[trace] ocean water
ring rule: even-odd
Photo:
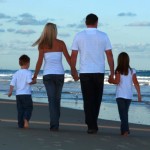
[[[133,92],[133,100],[130,108],[129,115],[129,122],[134,123],[149,125],[150,125],[150,71],[139,70],[138,72],[137,70],[137,77],[140,84],[142,97],[142,102],[140,103],[137,102],[137,94],[135,90],[135,88]],[[83,103],[81,90],[80,85],[80,81],[74,82],[74,81],[70,73],[70,70],[66,70],[65,73],[65,82],[63,87],[62,96],[61,106],[76,109],[83,109]],[[107,81],[108,79],[109,71],[106,70],[105,74],[104,89],[103,98],[100,113],[99,118],[110,120],[114,120],[119,121],[119,117],[116,103],[115,98],[115,92],[116,86],[108,83]],[[47,97],[44,85],[43,86],[42,75],[42,71],[38,74],[37,83],[38,84],[32,85],[32,93],[33,101],[38,102],[47,103]],[[8,99],[7,95],[9,88],[10,81],[12,77],[12,76],[16,70],[0,70],[0,98],[7,99]],[[15,100],[15,91],[14,90],[13,96],[9,99]]]

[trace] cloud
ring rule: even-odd
[[[134,13],[130,12],[126,13],[122,12],[123,13],[119,13],[118,16],[121,17],[127,17],[125,16],[129,17],[133,17],[138,16]]]
[[[8,32],[15,32],[15,29],[11,28],[7,29]]]
[[[74,24],[68,24],[67,27],[72,28],[76,27],[78,25]]]
[[[0,13],[0,19],[10,19],[11,17],[2,13]]]
[[[0,0],[0,3],[6,2],[6,0]]]
[[[59,34],[58,35],[58,36],[63,37],[70,37],[70,34],[66,33],[61,33]]]
[[[131,26],[140,27],[149,27],[150,26],[150,22],[138,22],[134,23],[131,23],[124,26],[130,26],[133,27]]]
[[[141,56],[141,51],[142,53],[142,55],[147,54],[146,52],[150,53],[149,52],[150,47],[150,43],[146,43],[142,44],[143,43],[139,43],[135,44],[126,45],[120,44],[114,44],[113,46],[113,50],[119,54],[122,50],[123,51],[129,52],[134,54],[134,55],[139,53]]]
[[[33,50],[33,47],[30,46],[32,45],[31,41],[14,40],[6,42],[1,42],[0,45],[0,49],[1,49],[0,53],[1,55],[4,54],[2,55],[8,54],[13,55],[14,53],[15,50],[15,54],[20,53],[22,50],[23,54],[25,51],[29,51]],[[35,46],[34,49],[36,49]]]
[[[16,33],[19,34],[28,35],[36,33],[34,30],[29,29],[25,30],[26,29],[20,29],[22,30],[17,30]]]
[[[85,28],[85,24],[84,23],[80,23],[78,24],[69,24],[65,27],[70,28],[82,29]]]
[[[0,32],[5,32],[5,30],[4,29],[0,29]]]
[[[23,15],[22,13],[19,17],[21,18],[19,19],[18,19],[16,23],[20,25],[43,25],[47,23],[49,19],[39,20],[38,20],[33,16],[31,14],[25,13]]]

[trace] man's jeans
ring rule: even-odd
[[[60,110],[60,106],[61,94],[64,82],[64,75],[52,74],[48,75],[44,75],[43,78],[43,82],[45,86],[48,98],[49,105],[50,119],[50,129],[58,129],[59,127]]]
[[[121,134],[124,134],[126,132],[130,132],[129,129],[128,118],[128,114],[129,108],[131,101],[131,99],[117,98],[116,100],[117,102],[119,114],[121,122],[121,128],[120,126]]]
[[[18,126],[19,128],[23,128],[24,126],[24,120],[25,118],[28,122],[30,120],[32,113],[33,108],[33,104],[31,95],[16,95],[17,106],[18,116]]]
[[[98,130],[97,120],[98,118],[100,107],[102,99],[103,90],[104,80],[104,74],[102,73],[81,73],[80,76],[81,88],[83,97],[84,105],[85,118],[85,122],[88,126],[88,129],[91,130]]]

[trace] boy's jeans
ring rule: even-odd
[[[51,74],[49,75],[44,75],[43,78],[43,82],[45,86],[48,98],[49,105],[50,119],[50,129],[58,129],[59,127],[60,110],[60,106],[61,94],[64,82],[64,75],[62,74],[58,75],[60,74]]]
[[[23,128],[24,126],[24,120],[25,118],[28,122],[30,120],[32,113],[33,108],[33,104],[31,95],[16,95],[17,106],[18,116],[18,126],[19,128]]]

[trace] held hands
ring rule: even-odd
[[[75,69],[74,72],[72,69],[71,74],[72,76],[75,81],[78,81],[79,79],[78,73]]]
[[[33,76],[32,81],[30,84],[36,84],[37,83],[37,79],[38,78],[34,77]]]
[[[108,79],[109,84],[110,83],[113,83],[114,80],[113,75],[110,75]]]
[[[8,95],[8,97],[11,97],[12,93],[13,92],[9,92]]]

